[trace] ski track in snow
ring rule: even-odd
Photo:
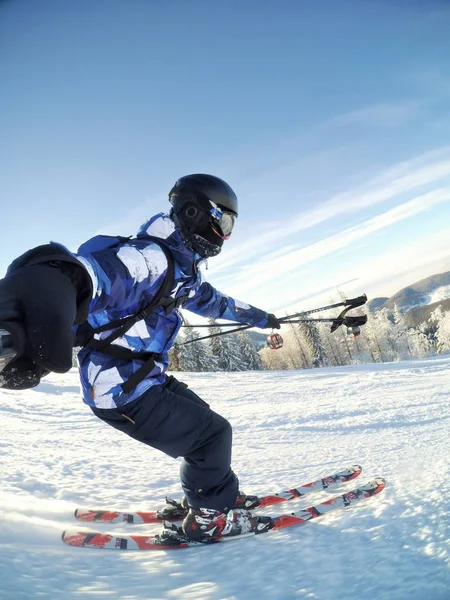
[[[356,598],[399,600],[450,600],[450,464],[448,443],[450,430],[450,357],[420,361],[302,371],[188,374],[178,374],[216,410],[230,420],[234,428],[234,465],[243,489],[251,493],[277,491],[304,483],[356,462],[364,466],[358,483],[380,475],[387,479],[386,491],[362,504],[298,527],[217,546],[165,552],[133,553],[70,548],[59,540],[62,529],[78,525],[72,516],[76,506],[154,509],[161,505],[165,495],[180,497],[177,462],[135,441],[100,422],[80,400],[77,371],[49,377],[38,388],[24,392],[0,391],[0,460],[2,484],[0,494],[0,600],[18,600],[48,598],[58,600],[92,599],[155,600],[159,599],[228,600],[281,599],[346,600]],[[155,526],[100,525],[97,529],[127,532],[157,531]],[[330,496],[330,491],[287,505],[291,511]],[[283,512],[282,506],[271,509],[271,513]],[[352,482],[340,489],[352,489]]]

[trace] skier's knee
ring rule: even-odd
[[[217,415],[218,418],[217,437],[223,439],[224,441],[229,440],[231,444],[232,436],[232,427],[228,420],[221,416]]]

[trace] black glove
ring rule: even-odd
[[[273,314],[268,314],[268,319],[267,324],[262,328],[265,329],[269,329],[267,328],[274,329],[280,329],[281,325],[277,317]]]
[[[8,270],[7,276],[0,281],[0,329],[4,329],[11,333],[17,357],[6,366],[0,374],[0,387],[12,389],[25,389],[36,386],[42,377],[52,371],[61,373],[69,370],[72,365],[73,334],[72,327],[86,320],[91,297],[92,287],[89,275],[80,262],[73,257],[61,247],[51,244],[30,251],[15,261]]]

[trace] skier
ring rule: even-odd
[[[231,468],[232,429],[229,423],[183,383],[166,374],[169,350],[173,344],[182,322],[178,310],[180,306],[201,316],[225,319],[262,328],[281,328],[276,316],[222,294],[203,279],[199,269],[203,260],[220,254],[223,243],[230,237],[238,215],[238,200],[230,186],[216,176],[198,174],[181,177],[169,192],[170,214],[159,213],[144,224],[134,238],[98,236],[88,241],[74,254],[55,242],[29,250],[12,263],[0,285],[0,327],[11,332],[18,355],[1,373],[1,386],[10,389],[24,389],[36,386],[42,377],[51,372],[67,372],[71,367],[73,343],[82,346],[78,358],[83,400],[102,421],[134,438],[175,458],[182,457],[180,477],[184,495],[182,504],[171,508],[184,518],[182,529],[186,536],[195,540],[208,536],[238,535],[257,528],[257,521],[245,508],[245,496],[239,492],[237,477]]]

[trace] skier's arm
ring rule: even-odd
[[[75,256],[61,245],[53,243],[30,250],[12,263],[5,278],[0,281],[0,329],[4,329],[12,335],[18,355],[16,359],[7,364],[0,374],[0,387],[12,389],[26,389],[38,385],[41,378],[50,372],[67,372],[72,366],[73,327],[84,322],[88,316],[104,309],[118,307],[126,310],[128,306],[135,306],[144,291],[148,294],[158,290],[164,279],[167,268],[167,259],[159,246],[139,241],[96,252],[94,256]],[[148,263],[152,265],[151,272]]]
[[[52,371],[61,373],[69,370],[72,366],[73,326],[81,323],[86,320],[92,292],[91,281],[83,265],[63,246],[52,243],[30,250],[15,260],[10,266],[4,279],[0,280],[0,329],[5,329],[13,337],[13,345],[17,353],[17,358],[6,365],[0,375],[0,386],[12,389],[25,389],[36,386],[42,377]]]
[[[275,328],[279,328],[280,326],[275,316],[255,307],[223,294],[217,290],[207,282],[203,282],[196,294],[183,303],[183,308],[204,317],[234,321],[262,328],[270,327]]]

